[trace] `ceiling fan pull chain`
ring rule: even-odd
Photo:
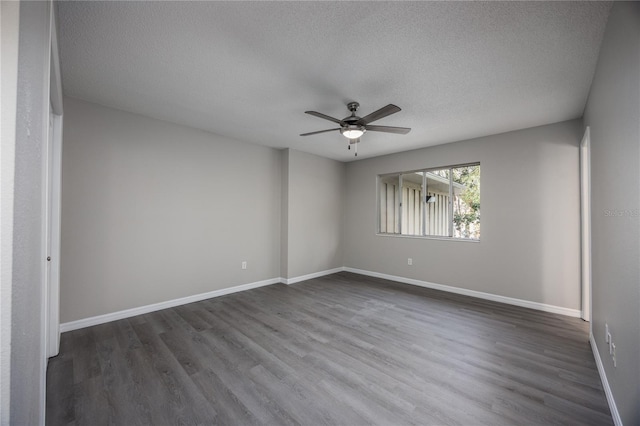
[[[355,145],[355,155],[357,158],[357,150],[358,144],[357,142],[353,145]]]

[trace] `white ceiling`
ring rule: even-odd
[[[347,140],[336,131],[302,138],[298,134],[335,127],[333,123],[303,113],[312,109],[341,119],[348,115],[346,102],[360,101],[360,117],[392,102],[404,110],[373,124],[412,127],[408,136],[369,132],[363,136],[358,159],[582,117],[611,3],[591,2],[89,2],[58,2],[61,58],[64,94],[120,109],[198,128],[247,142],[281,148],[288,147],[344,161],[353,161],[353,151],[347,151]]]

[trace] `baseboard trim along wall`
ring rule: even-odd
[[[236,286],[171,300],[101,315],[64,323],[60,324],[60,333],[66,332],[140,315],[195,302],[226,295],[269,285],[281,283],[288,285],[331,274],[344,271],[344,267],[340,267],[329,270],[322,271],[293,278],[282,278],[280,277]]]
[[[553,313],[574,317],[581,317],[581,311],[579,310],[562,307],[503,296],[440,284],[432,283],[415,279],[402,277],[348,267],[344,267],[344,271],[403,283],[438,290],[469,296],[492,301]]]
[[[380,278],[407,284],[469,296],[487,300],[549,312],[574,317],[580,317],[582,311],[562,307],[502,296],[418,280],[348,267],[341,267],[291,278],[274,278],[236,286],[143,306],[87,318],[60,324],[61,333],[101,324],[186,304],[196,302],[229,294],[274,284],[281,283],[289,285],[316,278],[344,271],[372,277]]]
[[[318,272],[305,275],[287,279],[288,278],[281,278],[281,282],[288,285],[311,279],[336,273],[344,271],[345,270],[344,266],[332,269]]]
[[[610,388],[604,367],[596,344],[595,339],[592,333],[590,333],[589,339],[597,367],[608,403],[615,426],[622,426],[623,424]]]
[[[254,282],[194,295],[143,306],[101,315],[60,324],[60,332],[62,333],[105,323],[165,309],[225,295],[283,282],[281,278],[273,278],[271,279]]]

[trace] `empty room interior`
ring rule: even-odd
[[[2,123],[0,425],[202,424],[335,425],[488,425],[537,424],[640,425],[640,2],[297,2],[47,1],[0,1]]]

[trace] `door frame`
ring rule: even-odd
[[[590,127],[587,126],[582,140],[580,144],[580,180],[581,206],[580,210],[581,220],[581,271],[582,309],[581,316],[583,320],[590,321],[591,317],[592,300],[591,293],[591,190],[590,143]]]
[[[62,123],[62,116],[54,114],[53,109],[50,115],[50,139],[47,144],[46,175],[45,196],[46,203],[45,228],[45,258],[51,258],[50,262],[45,259],[45,282],[46,296],[45,309],[46,327],[45,342],[47,353],[47,358],[58,355],[59,349],[60,334],[59,323],[60,252],[61,186]]]
[[[48,133],[43,162],[44,182],[43,189],[44,211],[43,224],[44,234],[43,245],[44,261],[43,271],[44,277],[42,314],[43,322],[43,346],[45,353],[45,363],[48,358],[58,354],[60,337],[59,324],[60,260],[61,220],[61,173],[62,151],[63,97],[58,47],[56,18],[55,13],[55,3],[50,1],[50,18],[49,97]]]

